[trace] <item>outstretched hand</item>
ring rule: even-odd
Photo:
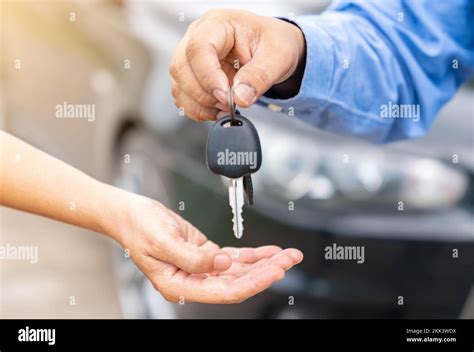
[[[251,249],[221,248],[209,240],[198,230],[185,220],[158,202],[99,182],[8,134],[0,131],[0,144],[4,153],[0,153],[0,173],[2,177],[0,184],[0,204],[62,221],[108,235],[129,251],[132,259],[164,297],[171,301],[185,300],[212,303],[233,303],[242,301],[262,291],[284,276],[284,271],[303,260],[301,252],[294,249],[282,250],[274,246]],[[73,198],[77,205],[77,211],[71,211],[65,206]],[[19,163],[11,155],[20,155],[25,162]]]
[[[133,199],[129,203],[127,216],[123,217],[114,238],[129,250],[131,257],[160,293],[168,300],[174,302],[180,301],[210,303],[238,303],[265,290],[275,282],[282,279],[286,271],[303,259],[302,253],[295,249],[283,250],[276,246],[267,246],[256,248],[222,248],[210,241],[197,229],[188,222],[158,202],[144,197],[126,194]]]

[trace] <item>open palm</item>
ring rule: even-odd
[[[256,248],[222,248],[210,241],[197,229],[185,220],[159,203],[142,197],[133,209],[136,214],[133,234],[121,243],[131,251],[131,257],[158,290],[167,300],[175,302],[180,301],[210,303],[238,303],[264,290],[284,277],[286,271],[303,259],[302,253],[295,249],[283,250],[276,246],[267,246]]]

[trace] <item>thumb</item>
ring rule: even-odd
[[[170,236],[162,246],[162,250],[160,254],[159,259],[174,265],[183,270],[189,273],[208,273],[216,271],[222,271],[227,269],[232,265],[232,260],[228,253],[225,252],[212,242],[208,241],[204,244],[200,246],[187,242],[181,236]]]
[[[275,56],[278,56],[278,51],[268,46],[264,45],[258,48],[251,60],[240,68],[237,72],[233,80],[234,96],[235,103],[242,107],[247,107],[254,103],[255,101],[275,84],[282,82],[288,77],[292,66],[291,62],[286,62],[279,59],[275,61]]]

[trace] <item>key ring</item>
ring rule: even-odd
[[[232,86],[229,86],[228,93],[228,100],[230,109],[231,125],[236,125],[235,114],[235,104],[233,96]]]

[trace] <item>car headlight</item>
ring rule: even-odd
[[[263,192],[266,196],[286,200],[298,200],[315,203],[322,208],[369,207],[377,209],[394,208],[402,202],[405,210],[433,209],[447,207],[459,201],[465,193],[468,185],[468,178],[463,172],[435,159],[424,158],[403,154],[385,147],[358,143],[335,145],[333,140],[327,138],[320,140],[300,135],[288,129],[280,129],[273,125],[261,123],[257,125],[262,142],[263,158],[262,169],[254,176],[255,192]]]

